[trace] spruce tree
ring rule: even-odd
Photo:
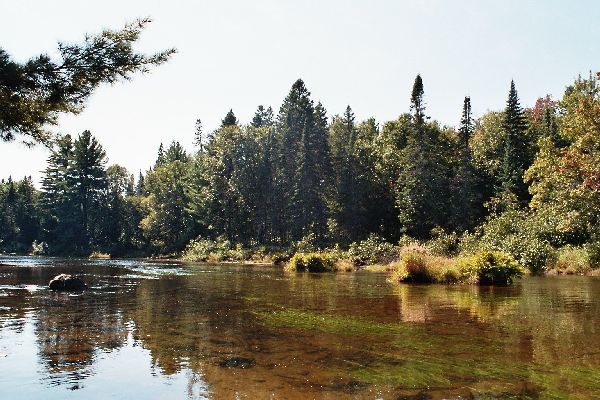
[[[477,192],[482,189],[478,187],[478,178],[473,163],[471,151],[469,146],[474,128],[471,107],[471,100],[469,96],[464,98],[463,108],[460,126],[458,130],[458,159],[455,168],[453,184],[454,212],[452,216],[453,222],[453,227],[460,232],[467,230],[473,227],[476,221],[481,195]]]
[[[203,151],[203,132],[202,123],[200,119],[196,119],[195,130],[194,139],[193,143],[196,148],[198,153],[202,153]]]
[[[89,246],[97,243],[96,230],[100,225],[100,221],[103,217],[103,207],[105,206],[101,200],[102,193],[106,186],[106,173],[105,169],[106,159],[106,153],[97,140],[92,136],[90,131],[86,130],[73,142],[73,152],[68,164],[67,177],[67,182],[73,195],[76,207],[75,209],[80,218],[78,229],[80,233],[78,243],[78,250],[85,253],[89,250]]]
[[[261,105],[259,105],[255,114],[252,121],[251,125],[257,128],[264,127],[268,127],[272,126],[274,122],[273,111],[271,107],[269,107],[266,109]]]
[[[499,180],[498,195],[507,199],[514,198],[518,201],[522,202],[528,198],[528,193],[526,184],[524,183],[523,176],[528,164],[527,153],[527,140],[525,136],[528,128],[526,118],[523,110],[520,105],[517,92],[514,81],[511,81],[510,90],[504,115],[503,128],[505,135],[502,163],[501,163]]]
[[[231,108],[222,121],[221,126],[222,127],[233,126],[238,124],[238,121],[232,109]]]
[[[157,158],[155,163],[154,168],[156,168],[163,165],[165,162],[165,156],[163,143],[161,142],[158,149]]]
[[[449,192],[449,165],[442,150],[446,147],[441,142],[441,130],[437,124],[430,124],[426,123],[423,82],[419,74],[415,80],[411,95],[412,126],[406,141],[406,146],[401,152],[401,163],[396,184],[396,202],[402,232],[420,238],[427,238],[432,228],[438,227],[447,228],[450,197]]]

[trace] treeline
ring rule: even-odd
[[[40,191],[35,190],[29,178],[19,182],[3,181],[0,191],[1,228],[0,247],[6,251],[29,251],[32,247],[53,254],[86,254],[97,251],[118,255],[167,254],[181,252],[189,241],[198,237],[248,246],[288,247],[306,241],[317,247],[347,246],[375,235],[393,244],[408,237],[434,243],[442,252],[451,253],[482,248],[506,251],[532,269],[543,268],[564,246],[585,249],[592,258],[600,240],[598,224],[600,197],[600,103],[598,77],[580,78],[567,88],[561,101],[541,97],[531,109],[521,107],[515,85],[512,81],[505,109],[473,119],[470,98],[464,98],[461,123],[455,130],[429,118],[425,105],[423,80],[417,75],[411,95],[411,109],[397,119],[380,125],[373,119],[357,122],[351,108],[329,120],[323,105],[314,101],[302,80],[295,82],[277,114],[260,105],[251,123],[242,125],[230,110],[217,130],[205,136],[198,120],[194,154],[187,153],[178,142],[160,149],[154,166],[136,178],[119,165],[106,166],[106,156],[100,144],[87,131],[75,138],[66,135],[54,143]]]

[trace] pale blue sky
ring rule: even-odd
[[[409,109],[409,93],[417,72],[423,76],[428,115],[450,126],[459,121],[463,97],[470,94],[476,116],[504,107],[511,79],[515,80],[523,106],[531,106],[536,98],[551,93],[556,99],[577,75],[600,70],[600,1],[447,0],[403,1],[397,0],[207,1],[107,0],[94,2],[78,0],[3,0],[0,16],[0,45],[18,60],[55,49],[57,40],[79,42],[86,32],[95,33],[106,27],[117,28],[138,17],[149,16],[155,19],[143,35],[138,48],[147,52],[175,46],[180,52],[167,64],[125,83],[102,87],[94,94],[82,115],[62,117],[56,130],[74,135],[88,128],[106,148],[110,163],[119,163],[136,174],[153,163],[159,143],[178,140],[191,150],[195,119],[201,118],[206,131],[214,130],[231,107],[242,122],[249,122],[259,103],[277,110],[294,81],[301,76],[316,100],[322,100],[330,116],[341,113],[349,103],[360,120],[372,116],[380,123],[394,118]],[[17,143],[0,143],[0,177],[32,175],[38,180],[48,154],[44,149],[26,149]]]

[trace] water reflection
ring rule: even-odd
[[[581,277],[527,278],[510,288],[451,286],[388,285],[385,274],[355,273],[333,275],[285,274],[277,268],[165,264],[136,261],[98,261],[37,258],[1,258],[0,263],[0,388],[9,397],[63,397],[69,388],[71,396],[86,398],[126,397],[251,398],[449,398],[483,396],[503,398],[507,396],[595,398],[600,391],[600,357],[597,350],[600,343],[600,280]],[[92,290],[76,295],[50,292],[44,288],[51,276],[61,273],[82,274]]]

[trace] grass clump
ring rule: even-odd
[[[304,272],[302,271],[315,272],[330,272],[336,270],[335,265],[337,260],[330,254],[322,252],[311,252],[309,253],[297,253],[290,259],[285,268],[289,271],[297,271]]]
[[[432,255],[425,251],[417,249],[412,249],[404,251],[399,261],[392,264],[392,280],[396,282],[415,283],[456,283],[459,279],[459,275],[455,268],[451,259],[446,257]]]
[[[111,255],[107,253],[103,253],[98,251],[94,251],[89,255],[89,259],[110,259],[111,257]]]
[[[425,251],[412,250],[404,252],[399,262],[393,264],[391,279],[395,282],[414,283],[442,283],[446,284],[459,283],[486,285],[509,285],[515,279],[526,273],[525,269],[521,266],[508,254],[494,251],[481,251],[473,255],[454,259],[432,255]]]
[[[466,283],[484,285],[510,285],[515,278],[519,278],[527,272],[523,267],[512,258],[509,254],[496,251],[481,251],[473,255],[466,257],[459,258],[455,264],[455,268],[459,271],[461,281]]]

